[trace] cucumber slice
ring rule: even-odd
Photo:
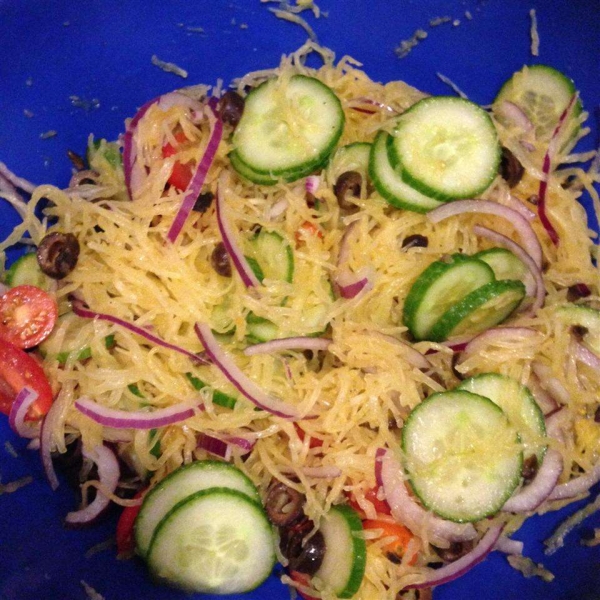
[[[471,293],[494,280],[493,270],[484,262],[461,254],[454,254],[449,262],[439,261],[434,262],[420,275],[411,288],[406,298],[403,311],[403,321],[416,340],[431,339],[431,331],[434,326],[451,308]]]
[[[57,348],[54,333],[41,343],[38,348],[41,354],[44,358],[55,358],[59,364],[63,365],[75,354],[77,360],[82,361],[92,357],[92,351],[90,344],[93,334],[90,330],[84,334],[83,325],[88,321],[79,317],[70,311],[59,317],[54,329],[55,333],[59,331],[63,337],[59,348]],[[105,348],[110,349],[115,345],[115,338],[114,334],[109,334],[104,339]]]
[[[498,108],[502,102],[508,101],[520,107],[533,124],[536,138],[540,141],[548,142],[551,138],[561,115],[568,105],[576,90],[573,81],[554,68],[544,65],[533,65],[524,67],[513,75],[502,87],[495,100],[492,107],[496,117],[502,124],[503,118]],[[583,109],[579,99],[573,110],[572,124],[565,127],[566,139],[570,138],[577,133],[579,126],[575,121]]]
[[[269,341],[281,337],[285,337],[280,331],[276,324],[269,320],[258,316],[253,313],[249,313],[246,318],[247,324],[247,335],[248,340],[254,343],[259,343]]]
[[[501,281],[492,281],[470,293],[444,313],[431,329],[427,339],[439,342],[443,341],[451,337],[466,334],[477,334],[504,321],[518,307],[525,296],[525,287],[522,282],[514,280],[503,280]]]
[[[391,165],[400,172],[404,181],[425,195],[441,200],[473,197],[487,189],[497,175],[501,152],[495,127],[489,115],[479,106],[461,98],[440,96],[426,98],[418,102],[399,117],[394,135],[387,141]]]
[[[361,520],[357,513],[349,505],[337,505],[331,507],[330,511],[321,520],[319,528],[324,537],[325,547],[325,552],[321,566],[314,576],[320,578],[328,588],[332,590],[338,598],[351,598],[358,590],[363,580],[366,564],[366,544],[362,534],[363,529]]]
[[[491,267],[497,280],[510,279],[519,280],[523,281],[529,272],[525,265],[515,254],[504,248],[491,248],[486,250],[478,252],[474,257],[485,262]]]
[[[339,140],[344,126],[344,114],[340,101],[332,90],[317,79],[301,75],[296,75],[288,79],[269,79],[250,92],[246,98],[244,112],[233,136],[233,145],[237,155],[236,160],[242,163],[255,173],[275,178],[298,178],[309,173],[327,158]]]
[[[160,579],[191,592],[223,594],[242,593],[256,588],[268,577],[275,563],[275,556],[272,529],[261,506],[238,491],[225,488],[210,488],[193,494],[174,506],[158,525],[148,556],[148,563],[152,573]]]
[[[501,508],[521,481],[522,453],[518,436],[500,407],[487,398],[462,390],[454,390],[432,394],[411,412],[402,430],[402,447],[405,454],[405,465],[412,488],[425,506],[443,518],[458,522],[473,522],[494,514]]]
[[[222,407],[230,409],[234,408],[237,402],[237,399],[217,389],[213,389],[213,394],[212,399],[213,403]],[[186,376],[194,388],[199,391],[204,388],[210,386],[197,377],[190,373],[186,373]]]
[[[379,194],[393,206],[397,208],[423,213],[433,209],[444,203],[421,193],[403,181],[401,175],[393,169],[389,161],[387,141],[390,137],[386,132],[380,130],[373,143],[369,163],[369,176]]]
[[[535,454],[538,459],[538,464],[541,464],[545,453],[546,447],[542,440],[546,436],[545,417],[529,389],[515,380],[497,373],[484,373],[465,380],[456,389],[463,390],[488,398],[502,409],[508,417],[510,423],[516,428],[523,444],[525,457]]]
[[[566,325],[576,327],[583,328],[585,331],[583,338],[584,343],[589,346],[591,350],[597,354],[600,354],[600,311],[584,305],[568,304],[559,308],[556,312],[557,318]]]
[[[31,285],[47,291],[50,285],[51,279],[46,276],[41,270],[38,263],[36,253],[31,252],[23,255],[16,260],[11,266],[6,273],[5,280],[6,284],[10,287],[15,287],[21,285]]]
[[[260,276],[259,280],[268,279],[285,281],[291,283],[293,279],[294,269],[294,256],[292,248],[288,241],[281,235],[274,231],[269,232],[262,229],[250,242],[251,256],[246,258],[251,258],[258,264]]]
[[[236,468],[228,463],[209,460],[193,462],[174,471],[165,478],[145,496],[139,513],[136,520],[134,531],[137,550],[142,557],[147,556],[158,526],[165,516],[181,501],[199,491],[217,487],[235,490],[249,498],[254,502],[260,502],[260,498],[254,485],[249,478]]]
[[[366,142],[355,142],[337,149],[333,156],[329,160],[326,173],[330,185],[334,185],[337,180],[343,173],[352,171],[357,172],[362,176],[364,183],[368,175],[369,158],[371,150],[371,144]]]

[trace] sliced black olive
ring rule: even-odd
[[[280,527],[288,526],[298,520],[303,514],[302,509],[305,499],[304,495],[280,482],[278,482],[270,487],[265,501],[265,505],[268,517],[272,523]]]
[[[313,522],[304,516],[303,520],[291,527],[280,528],[280,548],[283,555],[288,559],[290,569],[310,575],[314,575],[319,569],[321,565],[325,551],[325,543],[324,538],[321,532],[317,530],[312,536],[308,537],[313,528]]]
[[[338,178],[334,186],[334,192],[339,204],[340,208],[345,209],[352,209],[357,207],[346,199],[347,195],[358,197],[360,194],[362,183],[362,176],[357,171],[348,171],[341,174]]]
[[[446,563],[454,562],[472,550],[473,546],[473,542],[468,541],[464,542],[451,542],[449,548],[440,548],[433,546],[433,548],[438,556]]]
[[[587,285],[583,283],[578,283],[569,287],[567,293],[567,299],[572,302],[581,298],[588,297],[591,293],[591,291]]]
[[[402,244],[402,248],[407,249],[414,247],[428,247],[428,237],[418,234],[408,235],[403,241]]]
[[[598,406],[595,411],[594,416],[594,422],[596,423],[600,423],[600,406]]]
[[[523,461],[522,470],[522,475],[524,483],[527,484],[531,482],[535,477],[539,468],[537,456],[532,454]]]
[[[506,181],[510,188],[515,187],[522,179],[524,172],[524,168],[520,162],[511,151],[504,147],[503,146],[500,167],[500,174]]]
[[[37,250],[37,259],[41,270],[50,277],[58,280],[67,276],[75,267],[77,263],[80,251],[80,246],[77,238],[73,234],[69,233],[54,232],[45,236],[40,243]]]
[[[196,212],[205,213],[211,205],[214,199],[214,194],[210,191],[208,192],[200,193],[196,200],[192,210]]]
[[[224,122],[235,128],[238,124],[242,116],[244,108],[244,100],[236,91],[227,91],[220,99],[217,106],[217,112],[222,120]]]
[[[211,255],[211,265],[218,274],[227,277],[231,277],[232,271],[229,255],[223,242],[219,242],[215,247]]]
[[[87,168],[84,159],[78,154],[71,150],[67,150],[67,155],[74,167],[79,171],[85,170]]]

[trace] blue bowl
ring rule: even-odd
[[[66,186],[71,174],[67,148],[83,154],[89,133],[114,140],[123,130],[123,121],[148,99],[183,85],[228,81],[251,70],[277,65],[281,55],[297,49],[306,39],[306,32],[296,25],[279,20],[267,9],[278,5],[251,0],[212,1],[92,0],[43,2],[31,0],[0,0],[0,160],[28,180]],[[597,147],[597,128],[593,116],[600,99],[600,25],[598,1],[443,0],[320,0],[323,15],[318,19],[304,12],[322,44],[334,50],[339,58],[347,53],[362,62],[367,73],[375,80],[401,79],[432,94],[450,93],[435,73],[449,77],[477,103],[489,104],[503,81],[524,64],[542,62],[558,68],[575,80],[585,107],[592,115],[592,132],[581,144],[582,150]],[[117,510],[95,528],[74,531],[63,528],[63,516],[74,507],[74,493],[64,483],[55,494],[45,482],[37,453],[26,450],[24,442],[14,436],[0,416],[0,477],[4,483],[29,474],[34,482],[13,494],[0,495],[0,600],[79,600],[85,598],[82,579],[109,600],[184,600],[191,596],[152,583],[139,560],[118,561],[113,546],[90,554],[90,549],[114,536]],[[515,537],[524,540],[527,554],[557,575],[552,584],[525,578],[508,566],[505,558],[496,552],[460,580],[435,589],[434,599],[483,598],[487,600],[600,599],[600,549],[580,545],[581,531],[600,526],[600,515],[595,515],[568,536],[565,547],[550,557],[544,555],[542,542],[565,517],[584,505],[585,500],[556,513],[530,519]],[[242,598],[284,600],[290,594],[274,574],[263,586]],[[411,37],[418,28],[428,34],[405,58],[399,59],[394,51],[401,41]],[[536,8],[541,41],[539,58],[530,53],[530,8]],[[185,81],[150,64],[152,55],[179,65],[190,73]],[[3,238],[17,221],[12,209],[0,200],[0,234]],[[435,26],[431,19],[448,16],[451,20]],[[39,136],[53,130],[54,137]]]

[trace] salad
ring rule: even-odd
[[[309,598],[423,598],[435,587],[461,576],[495,550],[506,553],[514,568],[549,577],[511,537],[528,516],[586,496],[600,477],[599,355],[600,315],[598,274],[584,210],[577,200],[583,189],[597,202],[598,164],[596,153],[574,153],[587,117],[572,81],[548,65],[525,66],[507,81],[488,110],[460,97],[430,96],[401,81],[376,84],[352,61],[310,42],[272,68],[244,75],[228,90],[206,86],[184,88],[149,101],[130,119],[119,141],[89,138],[87,157],[72,156],[77,169],[67,189],[32,185],[5,171],[0,190],[23,220],[0,245],[3,286],[0,302],[0,406],[15,430],[38,448],[51,487],[60,485],[53,462],[81,454],[83,504],[64,517],[71,526],[93,523],[112,502],[124,507],[117,531],[119,555],[141,557],[156,580],[191,591],[229,594],[255,589],[279,562],[286,568],[282,580]],[[9,266],[6,249],[25,242],[31,250]],[[548,541],[551,552],[560,546],[569,524]],[[316,51],[324,66],[307,67],[306,56]],[[579,517],[598,508],[597,499]]]

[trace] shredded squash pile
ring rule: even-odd
[[[192,212],[175,244],[167,243],[167,233],[179,207],[183,193],[167,183],[175,162],[198,162],[210,137],[208,120],[196,121],[185,107],[177,106],[164,110],[155,104],[139,123],[136,139],[147,175],[132,201],[128,198],[121,165],[107,160],[106,152],[94,151],[90,167],[95,180],[64,191],[48,185],[37,187],[23,215],[23,223],[0,246],[1,253],[28,234],[37,244],[48,230],[74,233],[82,247],[77,267],[59,284],[56,292],[62,314],[69,312],[69,296],[74,293],[93,310],[129,321],[193,353],[204,350],[193,328],[195,322],[209,323],[243,372],[264,389],[316,418],[295,423],[254,409],[211,364],[203,366],[104,320],[62,319],[45,346],[44,368],[52,383],[60,410],[53,411],[52,440],[55,450],[65,452],[65,435],[80,435],[85,448],[117,439],[119,451],[140,473],[151,472],[151,485],[184,463],[210,456],[197,445],[198,433],[236,436],[257,442],[247,456],[233,448],[232,460],[264,493],[274,478],[306,495],[305,513],[316,523],[331,505],[353,499],[370,519],[377,513],[365,494],[375,486],[375,451],[382,446],[399,450],[399,431],[410,410],[433,392],[454,388],[462,377],[488,372],[503,373],[528,386],[533,378],[533,364],[541,364],[567,394],[564,443],[546,440],[562,454],[565,464],[561,482],[594,468],[600,455],[600,426],[592,419],[600,391],[599,375],[572,357],[570,329],[555,316],[557,308],[568,303],[569,286],[584,284],[592,291],[585,303],[600,306],[600,278],[592,259],[596,248],[578,197],[585,188],[598,206],[597,173],[579,165],[593,155],[566,155],[577,139],[563,151],[561,171],[550,176],[546,210],[561,239],[555,246],[536,217],[532,224],[543,249],[546,302],[534,317],[521,311],[503,325],[530,327],[540,333],[536,339],[516,334],[499,345],[489,344],[454,364],[450,346],[422,340],[412,345],[430,361],[432,368],[423,371],[411,364],[405,343],[412,343],[402,322],[403,302],[412,284],[429,264],[455,252],[473,254],[493,245],[472,232],[473,224],[485,225],[519,242],[511,222],[489,215],[461,215],[433,225],[425,215],[393,208],[368,186],[353,201],[356,210],[341,212],[327,169],[321,173],[314,206],[307,203],[304,180],[265,187],[245,181],[229,167],[230,142],[222,140],[203,189],[216,193],[220,177],[229,219],[243,248],[256,228],[277,232],[291,245],[295,257],[293,282],[265,280],[258,295],[236,276],[221,277],[211,265],[211,254],[221,239],[213,206],[204,212]],[[235,82],[240,93],[273,75],[309,74],[328,84],[343,103],[346,124],[339,146],[358,141],[371,142],[378,130],[392,127],[393,118],[426,95],[402,82],[374,83],[349,56],[336,62],[333,53],[309,43],[273,69],[249,74]],[[406,585],[421,581],[428,561],[437,560],[427,540],[414,535],[412,548],[398,565],[386,558],[382,539],[368,540],[366,573],[356,599],[394,599]],[[84,395],[105,406],[125,410],[152,410],[199,397],[206,408],[184,422],[157,430],[116,432],[91,421],[73,406]],[[535,211],[527,199],[538,193],[545,144],[524,150],[515,131],[496,122],[501,144],[510,149],[525,167],[525,176],[512,191],[499,175],[482,198],[508,205],[511,195]],[[248,313],[270,320],[289,336],[323,335],[333,341],[326,352],[289,351],[246,356]],[[349,264],[354,273],[366,268],[373,287],[348,300],[337,296],[332,286],[342,235],[352,222]],[[163,158],[163,144],[173,143],[176,129],[195,142],[171,157]],[[92,358],[82,362],[74,351],[63,365],[56,358],[68,337],[70,349],[90,347]],[[223,408],[212,401],[217,389],[238,399],[234,409]],[[517,530],[524,518],[501,513],[495,520],[507,521],[506,532]],[[404,240],[415,233],[427,237],[428,247],[403,247]],[[324,65],[316,70],[304,65],[308,52],[319,52]],[[40,200],[49,201],[41,223],[33,213]],[[357,100],[372,99],[372,111],[356,110]],[[198,98],[209,90],[198,86],[183,92]],[[192,386],[190,375],[207,384],[199,391]],[[304,316],[319,306],[317,324]],[[150,451],[160,439],[160,454]],[[326,600],[334,597],[315,589]]]

